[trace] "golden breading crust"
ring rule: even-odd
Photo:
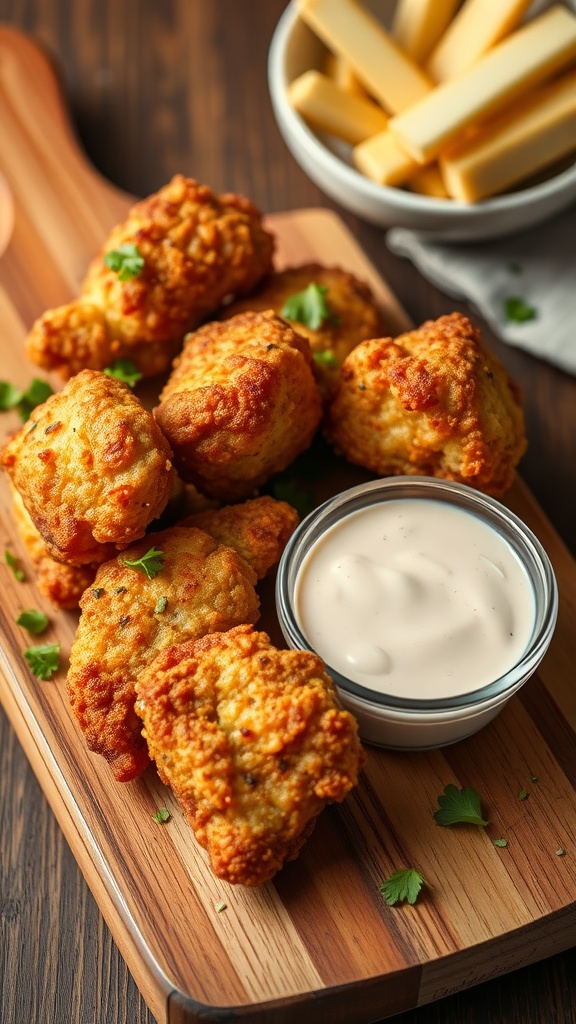
[[[173,450],[175,465],[183,479],[193,483],[206,495],[228,501],[235,501],[249,496],[273,474],[283,469],[310,445],[321,418],[321,400],[311,367],[312,359],[309,342],[271,311],[261,313],[244,313],[224,322],[211,322],[187,336],[182,354],[177,359],[154,414]]]
[[[455,312],[392,340],[387,338],[363,342],[346,358],[326,415],[325,434],[329,442],[348,459],[382,476],[397,474],[425,474],[462,482],[499,497],[512,483],[516,467],[526,448],[524,421],[519,395],[498,358],[484,346],[479,333],[467,318]]]
[[[327,802],[342,801],[357,781],[363,754],[354,717],[339,706],[334,688],[321,660],[311,652],[278,650],[270,644],[268,634],[241,625],[230,631],[166,649],[138,679],[136,709],[144,722],[144,733],[161,779],[171,786],[200,844],[207,849],[213,873],[231,883],[253,886],[267,882],[287,860],[295,859],[315,819]]]
[[[268,495],[254,499],[250,499],[241,504],[225,506],[219,509],[206,510],[187,517],[180,525],[196,527],[205,531],[222,544],[233,547],[254,569],[259,580],[263,578],[278,564],[285,546],[299,521],[298,512],[284,501],[278,501]]]
[[[58,608],[67,610],[77,608],[84,590],[93,583],[97,568],[95,565],[73,566],[61,563],[52,558],[41,536],[36,529],[24,505],[20,494],[11,485],[13,520],[25,545],[35,573],[38,590],[47,597]]]
[[[118,358],[129,358],[146,377],[167,370],[186,332],[197,326],[230,295],[239,295],[254,288],[261,277],[271,269],[274,239],[263,227],[260,213],[248,199],[236,194],[215,195],[209,187],[178,174],[161,190],[133,206],[124,222],[113,229],[98,256],[90,264],[80,298],[67,305],[44,313],[34,324],[27,340],[27,356],[40,367],[58,371],[65,379],[84,368],[103,369]],[[124,281],[103,262],[106,254],[128,244],[136,247],[145,264],[136,277]]]
[[[141,735],[141,723],[134,711],[135,683],[145,666],[167,646],[181,640],[198,637],[246,622],[255,623],[259,615],[259,601],[254,588],[256,577],[252,568],[231,548],[222,546],[204,532],[195,528],[174,527],[162,532],[153,533],[119,557],[100,567],[92,587],[85,592],[81,601],[82,613],[71,653],[67,685],[70,702],[90,749],[107,760],[117,781],[126,782],[138,776],[149,762],[146,744]],[[124,559],[138,560],[154,546],[164,553],[162,570],[151,580],[138,569],[124,565]]]
[[[382,336],[384,329],[382,314],[367,283],[361,281],[352,274],[338,267],[326,267],[317,262],[288,268],[272,274],[248,297],[234,302],[222,312],[221,318],[228,318],[240,312],[271,310],[281,316],[286,300],[305,290],[312,282],[327,289],[325,300],[332,315],[316,330],[299,321],[290,321],[296,331],[308,338],[314,357],[314,371],[323,393],[328,393],[340,365],[353,348],[362,341]]]
[[[59,561],[80,565],[102,562],[142,536],[150,522],[160,515],[169,498],[174,474],[168,445],[152,416],[124,384],[98,371],[85,370],[70,380],[63,389],[34,410],[32,417],[6,445],[0,455],[0,464],[7,470],[50,554]]]

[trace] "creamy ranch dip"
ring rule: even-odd
[[[513,667],[527,648],[535,619],[535,599],[532,584],[516,553],[497,531],[473,514],[433,499],[394,499],[357,510],[329,528],[309,549],[299,570],[295,587],[295,612],[302,634],[325,662],[343,676],[367,688],[394,696],[421,699],[455,697],[489,684]]]

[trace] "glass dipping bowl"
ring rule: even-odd
[[[289,648],[314,650],[299,622],[295,605],[296,580],[307,554],[326,531],[352,513],[365,508],[398,499],[426,499],[444,503],[472,514],[497,532],[517,556],[533,588],[534,620],[527,644],[519,660],[504,674],[482,687],[460,695],[435,699],[418,699],[382,693],[359,684],[327,664],[327,670],[333,679],[342,703],[357,718],[361,739],[378,746],[400,749],[423,749],[440,747],[460,740],[474,733],[494,718],[510,698],[532,675],[540,663],[551,641],[558,613],[558,594],[556,581],[550,561],[540,542],[523,521],[498,501],[468,486],[430,477],[401,476],[376,480],[351,488],[328,500],[305,518],[289,540],[279,565],[276,587],[276,605],[280,627]]]

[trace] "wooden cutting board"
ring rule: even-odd
[[[396,753],[372,749],[359,786],[343,805],[326,809],[299,858],[260,890],[233,888],[215,879],[173,800],[151,770],[130,785],[114,784],[103,762],[85,749],[65,697],[65,663],[77,621],[73,613],[58,613],[35,591],[31,570],[10,518],[5,481],[0,482],[0,549],[9,545],[27,570],[24,584],[0,566],[1,699],[39,780],[136,981],[158,1022],[247,1021],[257,1024],[316,1024],[318,1019],[340,1024],[362,1024],[427,1002],[572,946],[576,921],[576,695],[573,683],[576,654],[576,578],[572,559],[527,490],[518,482],[508,501],[539,536],[554,562],[560,590],[560,615],[553,643],[539,672],[493,723],[473,738],[436,752]],[[131,201],[98,176],[77,148],[52,71],[36,47],[20,34],[0,27],[0,165],[13,201],[13,231],[6,203],[0,210],[0,234],[11,235],[0,263],[0,313],[1,377],[25,386],[36,373],[23,356],[23,338],[33,319],[48,307],[67,301],[78,289],[88,262]],[[268,223],[278,236],[278,265],[313,260],[341,265],[371,283],[394,333],[407,325],[407,317],[338,219],[327,211],[309,210],[271,216]],[[52,619],[47,641],[62,642],[64,668],[47,683],[31,677],[21,653],[31,641],[14,623],[20,609],[42,607]],[[477,788],[490,821],[488,829],[438,827],[432,819],[438,796],[448,782]],[[393,870],[417,866],[430,885],[415,906],[386,907],[377,887]],[[170,808],[171,820],[160,826],[151,817],[162,805]],[[262,594],[266,619],[274,615],[270,586]],[[13,414],[2,414],[1,436],[18,424]],[[509,841],[505,849],[492,845],[501,836]]]

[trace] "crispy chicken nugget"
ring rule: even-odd
[[[224,322],[210,322],[186,338],[184,348],[162,393],[154,415],[174,451],[175,464],[182,479],[195,484],[204,494],[226,501],[235,501],[249,496],[273,474],[283,469],[310,444],[321,419],[321,398],[311,367],[312,359],[309,342],[271,311],[260,313],[244,313]]]
[[[231,548],[220,545],[203,531],[195,528],[174,527],[151,535],[120,556],[100,567],[92,587],[85,592],[80,603],[82,612],[71,653],[67,685],[70,702],[90,750],[103,756],[108,762],[117,781],[126,782],[138,776],[149,762],[146,744],[141,734],[142,725],[134,710],[136,680],[148,663],[167,646],[185,639],[196,638],[243,623],[255,623],[259,614],[259,601],[254,588],[256,577],[254,570]],[[161,570],[151,579],[139,568],[128,566],[125,560],[137,561],[152,548],[162,551]]]
[[[171,786],[200,844],[207,849],[213,873],[231,883],[256,886],[270,879],[286,862],[296,857],[317,816],[328,802],[342,801],[357,781],[363,754],[354,717],[339,706],[333,684],[321,660],[311,652],[277,650],[266,635],[243,624],[230,631],[167,648],[137,680],[137,710],[145,725],[144,733],[162,781]]]
[[[264,578],[278,563],[288,540],[299,522],[298,512],[287,503],[268,496],[262,496],[242,503],[203,511],[187,517],[180,525],[195,526],[206,531],[220,543],[233,547],[254,569],[259,580]]]
[[[338,267],[327,267],[317,263],[309,263],[273,273],[248,297],[234,302],[221,313],[221,318],[228,318],[240,312],[271,310],[289,320],[297,332],[308,338],[314,357],[314,371],[323,394],[328,394],[342,362],[354,347],[364,340],[382,336],[384,329],[382,314],[369,285],[348,272]],[[325,290],[323,297],[328,313],[318,327],[313,327],[302,311],[302,303],[297,304],[303,319],[288,316],[284,311],[287,302],[303,292],[313,284]]]
[[[75,565],[100,563],[142,536],[150,522],[161,513],[168,500],[174,476],[169,446],[153,418],[126,385],[102,373],[86,369],[70,380],[64,388],[35,409],[30,420],[8,442],[0,454],[0,463],[7,471],[49,552],[55,559]]]
[[[26,548],[35,574],[38,590],[43,594],[58,608],[66,610],[77,608],[84,590],[93,583],[97,568],[95,565],[72,566],[55,560],[50,554],[24,505],[20,494],[11,485],[13,519]]]
[[[132,206],[125,222],[115,227],[89,268],[78,300],[44,313],[34,324],[27,339],[27,353],[32,362],[67,378],[83,368],[104,369],[117,359],[130,359],[146,377],[167,370],[186,333],[217,309],[225,297],[250,291],[271,267],[274,239],[263,227],[260,213],[248,199],[236,194],[215,195],[208,186],[179,174],[156,193]],[[103,261],[109,253],[124,254],[127,265],[114,270]]]
[[[346,358],[326,415],[325,436],[341,455],[381,476],[400,474],[424,474],[462,482],[500,497],[512,483],[516,467],[526,448],[524,419],[518,391],[498,358],[483,345],[479,331],[459,312],[441,317],[395,339],[386,338],[363,342]]]

